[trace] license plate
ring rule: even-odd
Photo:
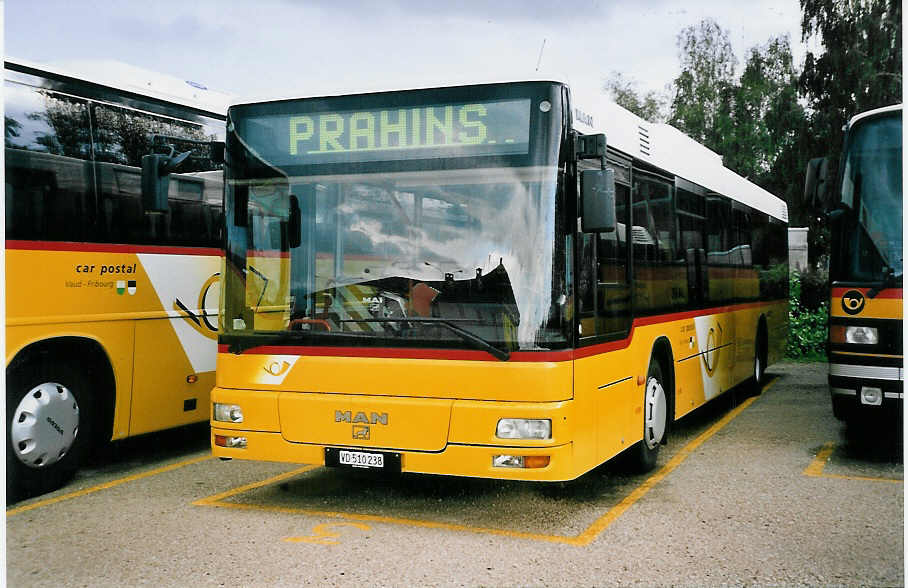
[[[400,471],[400,453],[377,452],[332,448],[325,448],[325,466],[342,467],[347,467],[387,471]]]
[[[348,465],[353,467],[370,468],[384,468],[384,456],[379,453],[368,453],[356,451],[352,451],[340,450],[338,453],[339,465]]]

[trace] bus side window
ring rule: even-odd
[[[170,183],[169,210],[162,215],[146,215],[141,203],[141,159],[143,155],[167,151],[166,147],[153,141],[155,134],[197,140],[209,140],[205,127],[200,123],[168,118],[141,111],[97,103],[92,106],[96,130],[95,136],[96,172],[100,189],[101,211],[103,215],[101,241],[108,242],[187,246],[219,247],[220,243],[214,236],[215,231],[206,220],[204,207],[221,208],[222,172],[205,156],[192,157]],[[194,149],[195,144],[175,145],[181,149]]]
[[[90,130],[87,105],[84,100],[6,80],[4,85],[5,127],[6,238],[57,241],[65,240],[78,241],[84,239],[87,223],[73,222],[73,218],[85,218],[94,199],[90,168]]]
[[[673,201],[673,185],[660,178],[636,172],[633,178],[632,240],[634,253],[636,310],[646,313],[669,309],[679,302],[677,290],[685,272],[681,264],[676,264],[677,232]],[[667,271],[672,272],[668,280],[663,274]]]

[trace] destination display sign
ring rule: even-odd
[[[530,99],[520,99],[447,104],[436,104],[414,107],[252,116],[241,120],[238,125],[241,139],[260,156],[273,165],[312,165],[347,162],[387,161],[391,160],[526,154],[529,148]]]

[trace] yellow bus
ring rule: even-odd
[[[103,63],[111,82],[89,73],[90,64],[54,67],[7,59],[5,63],[5,195],[7,491],[11,499],[56,488],[74,472],[94,444],[208,419],[216,352],[216,317],[223,234],[223,172],[210,156],[208,142],[223,137],[227,96],[185,82],[115,64]],[[159,153],[163,158],[175,150],[187,156],[168,182],[169,204],[152,209],[142,200],[142,157]]]
[[[838,174],[831,178],[829,162],[824,158],[813,160],[809,166],[805,190],[807,199],[820,199],[830,210],[830,312],[828,338],[829,373],[828,377],[833,413],[839,420],[850,421],[868,418],[878,422],[885,414],[901,418],[903,403],[903,286],[902,105],[895,105],[862,113],[852,118],[845,128],[845,142]]]
[[[630,452],[642,469],[653,468],[675,420],[744,381],[762,382],[766,366],[782,357],[787,331],[787,209],[785,203],[723,167],[720,157],[668,126],[648,124],[594,92],[585,97],[558,81],[524,81],[331,96],[235,105],[228,110],[225,177],[226,269],[223,276],[216,386],[212,392],[212,448],[219,457],[464,476],[547,481],[571,480],[622,452]]]

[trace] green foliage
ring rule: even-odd
[[[730,106],[736,62],[727,31],[721,28],[714,19],[704,19],[698,25],[684,28],[677,37],[677,43],[682,72],[673,82],[673,94],[669,123],[697,141],[716,151],[721,152],[731,118]]]
[[[664,122],[667,118],[666,110],[667,102],[666,97],[654,91],[650,91],[641,96],[636,90],[637,82],[627,78],[621,72],[613,71],[604,84],[604,90],[611,96],[615,103],[625,108],[643,119],[653,123]]]
[[[786,353],[786,357],[790,359],[822,361],[826,359],[826,345],[828,322],[828,303],[824,301],[815,308],[809,307],[801,300],[805,298],[815,299],[816,295],[812,293],[806,294],[803,287],[809,281],[804,279],[802,285],[802,276],[796,272],[790,275],[789,300],[789,330]],[[817,283],[815,278],[810,278],[808,288],[817,288]]]

